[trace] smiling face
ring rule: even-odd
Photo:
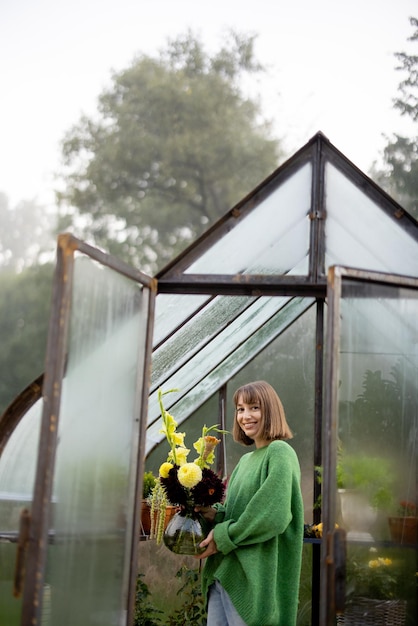
[[[244,402],[240,396],[236,405],[236,418],[240,427],[247,437],[253,440],[257,448],[265,446],[269,443],[264,437],[263,420],[261,408],[259,403],[254,403],[248,404]]]
[[[287,423],[282,403],[274,388],[265,381],[256,381],[245,384],[236,390],[233,397],[235,408],[235,417],[233,427],[233,437],[235,441],[247,446],[251,445],[255,442],[257,447],[263,447],[275,439],[290,439],[293,435]]]

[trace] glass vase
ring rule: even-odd
[[[202,527],[199,520],[188,514],[183,514],[178,511],[173,517],[166,527],[163,537],[164,545],[174,553],[185,555],[196,555],[204,552],[206,548],[200,548],[199,544],[205,537]]]

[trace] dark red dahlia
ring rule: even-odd
[[[165,488],[167,496],[169,500],[172,505],[186,505],[188,500],[188,495],[186,489],[179,483],[177,475],[178,467],[177,465],[170,470],[167,478],[160,477],[160,482]]]
[[[201,506],[208,506],[222,501],[224,494],[224,486],[223,482],[215,472],[208,468],[204,468],[202,471],[202,479],[196,486],[191,489],[191,493],[194,503]]]

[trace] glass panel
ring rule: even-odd
[[[20,625],[21,599],[13,597],[13,581],[16,557],[16,542],[18,534],[20,514],[23,509],[31,507],[33,489],[37,458],[42,404],[39,400],[25,415],[11,435],[0,458],[0,624],[11,626]]]
[[[391,611],[407,611],[408,624],[416,623],[417,610],[415,557],[417,544],[417,440],[418,418],[418,291],[386,285],[344,281],[341,314],[340,363],[338,397],[339,401],[337,475],[338,499],[337,523],[347,531],[348,548],[347,557],[346,620],[355,620],[362,611],[374,616],[383,600]],[[407,538],[406,531],[398,537],[393,534],[392,518],[401,515],[401,525],[406,524],[404,505],[411,502],[410,512],[414,517],[414,534]],[[389,623],[404,623],[392,614]]]
[[[153,364],[152,379],[158,381],[164,380],[170,372],[177,369],[206,345],[214,335],[218,334],[246,308],[254,302],[256,298],[248,297],[226,297],[220,296],[213,299],[200,311],[195,314],[192,319],[174,334],[158,349],[153,352]],[[189,296],[182,295],[177,298],[179,310],[183,309],[182,302],[186,305],[190,300]]]
[[[75,261],[68,356],[62,394],[54,482],[54,497],[56,501],[52,523],[54,541],[48,551],[46,582],[50,600],[43,609],[51,612],[50,624],[112,625],[125,623],[126,616],[127,552],[130,548],[134,500],[131,486],[135,482],[138,435],[137,379],[142,340],[141,328],[146,327],[148,296],[136,283],[86,257],[79,257]]]
[[[412,276],[418,276],[418,243],[376,204],[331,164],[327,162],[326,167],[326,266],[340,265]]]
[[[218,335],[208,347],[192,359],[171,378],[162,385],[164,389],[179,388],[182,395],[181,399],[176,401],[175,394],[166,395],[165,409],[172,411],[176,416],[176,420],[181,423],[248,362],[312,305],[313,299],[296,298],[292,299],[275,297],[277,298],[261,298],[254,303],[255,309],[243,319],[238,318],[225,332]],[[162,438],[160,432],[159,408],[156,393],[150,395],[146,450],[151,450]]]
[[[242,219],[237,221],[228,233],[219,239],[213,246],[188,268],[186,273],[213,274],[257,273],[262,274],[287,274],[297,266],[305,266],[309,248],[309,222],[308,215],[310,211],[312,167],[309,162],[282,184]]]
[[[154,327],[154,345],[158,345],[162,341],[175,329],[196,312],[206,302],[211,298],[207,296],[189,296],[173,294],[159,294],[156,298],[155,324]]]

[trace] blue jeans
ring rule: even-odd
[[[211,585],[209,590],[208,607],[207,626],[246,626],[245,622],[241,618],[233,605],[229,596],[225,590],[217,580],[215,583]]]

